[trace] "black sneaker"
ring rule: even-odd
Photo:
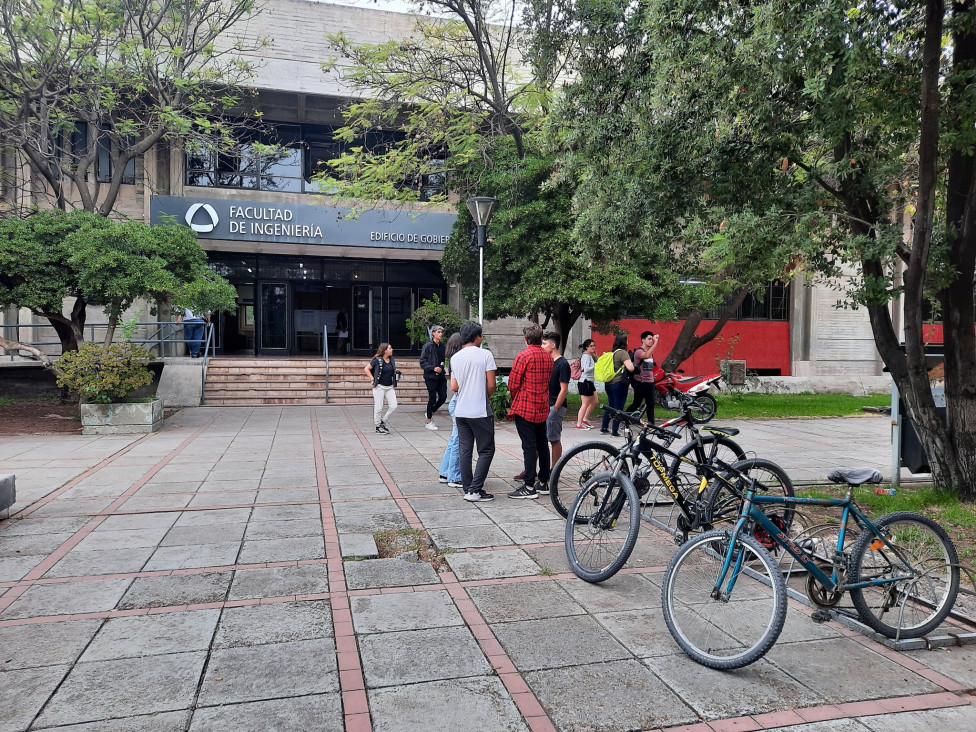
[[[444,475],[439,475],[438,479],[439,483],[448,483],[449,481],[448,477]]]
[[[536,493],[540,495],[550,495],[550,490],[548,482],[538,481],[535,487]]]
[[[600,430],[600,434],[609,434],[609,430],[605,428],[601,428]]]
[[[382,424],[376,427],[376,432],[379,434],[389,434],[389,430],[387,429],[385,425]]]
[[[467,492],[463,497],[463,499],[469,502],[485,502],[494,500],[494,495],[487,493],[483,490],[475,492]]]
[[[516,499],[538,499],[538,492],[531,486],[527,485],[523,485],[523,486],[514,491],[507,494],[509,498]]]

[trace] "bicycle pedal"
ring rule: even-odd
[[[811,619],[816,623],[820,623],[820,624],[828,622],[833,618],[829,610],[823,609],[818,609],[811,614]]]

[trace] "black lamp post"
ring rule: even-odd
[[[479,250],[479,286],[478,319],[479,324],[483,324],[483,253],[486,242],[486,229],[498,205],[497,199],[489,197],[474,197],[467,200],[466,204],[477,227],[477,234]]]

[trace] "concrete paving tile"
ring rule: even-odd
[[[251,478],[243,478],[236,480],[219,480],[209,476],[199,487],[198,492],[202,493],[213,492],[255,492],[259,489],[261,481],[259,477]]]
[[[406,497],[417,496],[428,496],[426,497],[441,495],[446,496],[461,497],[462,493],[461,488],[454,488],[450,487],[445,484],[437,483],[424,482],[422,483],[397,483],[397,487],[402,495]]]
[[[437,528],[430,528],[428,532],[438,549],[442,551],[453,549],[479,548],[510,545],[514,543],[499,527],[493,524],[486,525],[441,527]]]
[[[388,558],[357,561],[348,561],[343,564],[348,588],[352,590],[388,587],[399,587],[417,585],[438,584],[437,573],[431,565],[425,562],[412,562],[399,558]]]
[[[476,641],[467,627],[448,627],[431,629],[372,634],[360,637],[360,653],[367,687],[372,688],[438,680],[454,679],[471,676],[485,676],[492,673],[491,668]]]
[[[47,533],[54,533],[75,532],[91,520],[89,517],[74,517],[36,518],[32,515],[25,518],[14,519],[0,530],[0,536],[6,537],[17,536],[29,536]]]
[[[467,506],[458,506],[456,510],[424,510],[415,512],[426,529],[478,526],[494,526],[493,521],[481,511],[473,511]]]
[[[271,539],[256,541],[246,541],[242,544],[238,562],[242,564],[283,561],[321,559],[325,557],[324,540],[322,536],[302,536],[291,538]]]
[[[461,679],[429,682],[404,686],[396,686],[368,691],[374,732],[428,732],[432,727],[432,720],[436,720],[436,727],[453,732],[528,732],[528,727],[501,681],[496,678],[473,677]]]
[[[841,633],[831,624],[819,624],[814,622],[810,616],[814,609],[804,610],[797,610],[789,608],[784,626],[780,636],[777,640],[777,644],[797,642],[803,642],[811,640],[839,638]]]
[[[116,580],[97,580],[86,582],[81,586],[72,582],[32,586],[1,614],[0,618],[7,619],[107,611],[113,609],[131,583],[131,579],[118,579]]]
[[[859,722],[873,732],[921,732],[925,730],[941,730],[945,732],[976,728],[976,706],[970,704],[965,706],[864,717],[857,718]]]
[[[697,664],[680,651],[670,656],[660,656],[642,659],[644,663],[688,704],[707,720],[766,713],[784,709],[822,704],[824,700],[820,693],[781,673],[779,669],[762,659],[733,673],[712,670]]]
[[[558,585],[552,581],[540,581],[467,587],[467,592],[487,622],[491,623],[539,619],[583,614],[585,611]]]
[[[468,505],[463,501],[461,493],[453,489],[452,490],[453,495],[449,495],[434,497],[412,498],[408,498],[407,502],[414,511],[434,511],[463,510],[467,508],[476,513],[477,509],[474,506]]]
[[[160,543],[160,546],[174,546],[197,545],[212,543],[229,543],[242,541],[247,523],[221,523],[209,527],[199,526],[175,527],[169,530]]]
[[[189,481],[177,483],[169,482],[158,482],[150,481],[141,487],[136,494],[137,496],[166,494],[175,493],[193,493],[197,492],[202,484],[202,481]]]
[[[98,661],[205,650],[209,648],[220,612],[216,610],[200,610],[189,612],[179,612],[120,618],[111,618],[107,620],[81,658],[81,662]]]
[[[156,526],[158,527],[126,530],[104,530],[100,527],[83,539],[74,549],[81,551],[111,550],[118,551],[123,551],[131,547],[145,547],[158,545],[169,529],[165,526]]]
[[[249,541],[256,540],[276,539],[313,536],[321,537],[323,533],[321,517],[314,518],[276,521],[249,521],[244,538]]]
[[[360,634],[409,630],[414,630],[463,625],[464,621],[446,590],[415,593],[400,593],[351,597],[351,608],[355,630]]]
[[[399,510],[391,511],[368,511],[362,510],[355,513],[342,516],[338,516],[339,507],[358,506],[363,504],[338,503],[333,506],[336,512],[336,524],[339,531],[346,533],[369,533],[384,530],[409,528],[408,522]]]
[[[165,535],[165,530],[173,526],[181,514],[168,512],[152,513],[108,516],[98,527],[98,531],[162,530]]]
[[[569,616],[561,618],[556,622],[546,619],[493,624],[492,629],[514,663],[522,671],[527,671],[631,658],[631,654],[590,616]]]
[[[43,576],[46,578],[91,576],[136,572],[141,570],[157,548],[154,545],[144,547],[135,547],[121,551],[114,549],[91,551],[72,550]]]
[[[224,600],[231,577],[230,572],[136,578],[118,604],[118,609],[128,609],[162,607],[201,603],[220,602]]]
[[[390,498],[391,495],[389,489],[385,485],[379,484],[373,485],[337,486],[330,486],[329,495],[331,500],[336,501],[342,501],[362,499],[379,499]]]
[[[548,547],[528,547],[523,550],[541,567],[543,572],[554,574],[559,574],[573,572],[567,559],[564,546],[550,546]]]
[[[310,640],[217,650],[212,652],[198,699],[199,706],[208,706],[329,692],[338,690],[338,677],[334,643],[332,639],[321,638]]]
[[[375,539],[372,534],[364,533],[344,533],[339,535],[340,552],[343,559],[355,558],[368,559],[379,558],[379,553]]]
[[[258,491],[255,500],[255,504],[268,504],[292,502],[300,502],[304,503],[313,502],[318,502],[319,498],[319,494],[317,488],[309,488],[301,489],[294,488],[290,489],[268,489]]]
[[[491,550],[482,552],[460,552],[445,556],[451,569],[460,580],[478,580],[509,577],[529,576],[539,574],[541,568],[520,548]]]
[[[228,596],[230,600],[301,595],[328,592],[328,572],[325,564],[306,565],[235,570],[231,590]]]
[[[596,584],[576,579],[556,580],[588,612],[606,612],[641,609],[660,608],[661,602],[660,590],[656,587],[642,574],[618,574],[603,582]]]
[[[276,603],[223,608],[218,628],[213,640],[213,648],[218,649],[307,640],[315,638],[331,637],[333,632],[332,615],[328,601]]]
[[[147,495],[143,496],[137,495],[127,500],[123,505],[124,510],[129,511],[140,511],[181,508],[188,505],[192,497],[190,494],[168,494]]]
[[[976,666],[972,653],[956,648],[906,652],[905,655],[948,677],[969,688],[976,688]]]
[[[48,699],[70,668],[66,665],[27,668],[0,672],[0,708],[3,712],[0,716],[0,732],[21,732],[29,727],[32,720]]]
[[[645,667],[635,660],[622,660],[606,663],[591,663],[565,668],[527,673],[525,679],[560,732],[617,732],[624,729],[649,729],[698,722],[698,716]]]
[[[827,703],[848,702],[878,696],[877,689],[883,689],[886,696],[897,696],[937,692],[940,688],[931,682],[858,644],[841,638],[775,645],[766,656],[768,660],[809,688],[820,694]],[[824,673],[824,668],[831,668],[831,673]],[[844,663],[836,663],[841,657]],[[865,673],[863,669],[870,669],[870,673]]]
[[[505,522],[499,523],[499,527],[517,544],[523,544],[555,542],[564,540],[566,521],[562,519],[545,520],[512,522]]]
[[[186,505],[191,508],[250,505],[253,504],[257,496],[257,491],[240,491],[231,493],[203,493],[195,495]]]
[[[53,501],[39,507],[31,515],[38,518],[45,517],[64,517],[76,515],[93,515],[102,511],[110,505],[114,499],[109,497],[101,498]]]
[[[192,652],[76,664],[44,710],[39,719],[41,726],[95,721],[113,717],[123,717],[190,708],[206,658],[205,652]]]
[[[7,671],[15,669],[69,664],[74,663],[101,625],[103,621],[89,620],[52,623],[44,625],[43,638],[39,637],[37,625],[24,625],[0,627],[0,671]]]
[[[174,525],[180,527],[189,526],[207,526],[219,523],[234,523],[247,522],[251,516],[252,508],[233,508],[229,509],[202,510],[182,512]]]
[[[274,730],[314,730],[318,732],[344,732],[344,723],[340,694],[328,693],[227,705],[215,707],[200,707],[194,713],[189,732],[225,732],[230,729],[239,732],[270,732]]]
[[[595,619],[613,635],[622,644],[638,657],[664,656],[684,653],[672,638],[664,622],[663,616],[658,608],[629,610],[619,612],[599,613],[594,615]]]
[[[480,504],[476,507],[498,524],[537,521],[546,521],[553,520],[556,516],[551,509],[551,503],[545,495],[536,500],[526,501],[520,501],[509,499],[499,492],[496,496],[496,500],[492,503]],[[511,490],[511,486],[506,486],[507,490]]]
[[[72,536],[74,532],[61,532],[30,535],[9,536],[4,533],[0,533],[0,558],[4,558],[31,555],[42,555],[51,553],[65,541]]]
[[[174,546],[158,548],[144,567],[144,571],[186,569],[223,566],[235,564],[242,545],[236,542],[231,543]]]
[[[190,719],[190,710],[184,710],[175,712],[155,713],[139,716],[106,720],[54,728],[42,727],[46,729],[59,729],[65,732],[185,732]],[[43,729],[36,724],[31,729]]]
[[[382,481],[377,471],[373,467],[363,467],[358,467],[352,470],[347,470],[332,468],[327,468],[327,478],[330,486],[353,486],[365,483],[375,484]]]
[[[21,579],[33,569],[47,558],[47,554],[38,554],[36,555],[17,556],[0,558],[0,582],[17,581]]]
[[[292,520],[293,519],[316,519],[321,517],[321,508],[315,504],[302,504],[300,505],[274,506],[257,506],[251,512],[251,522]]]
[[[313,469],[300,474],[274,473],[266,470],[260,481],[259,487],[263,490],[303,488],[317,488],[317,478]]]

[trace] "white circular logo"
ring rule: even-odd
[[[202,203],[195,203],[190,206],[185,215],[185,221],[194,232],[201,233],[210,233],[215,229],[219,222],[219,217],[215,209],[210,204]],[[193,223],[193,219],[196,214],[200,210],[204,211],[209,217],[211,223]]]

